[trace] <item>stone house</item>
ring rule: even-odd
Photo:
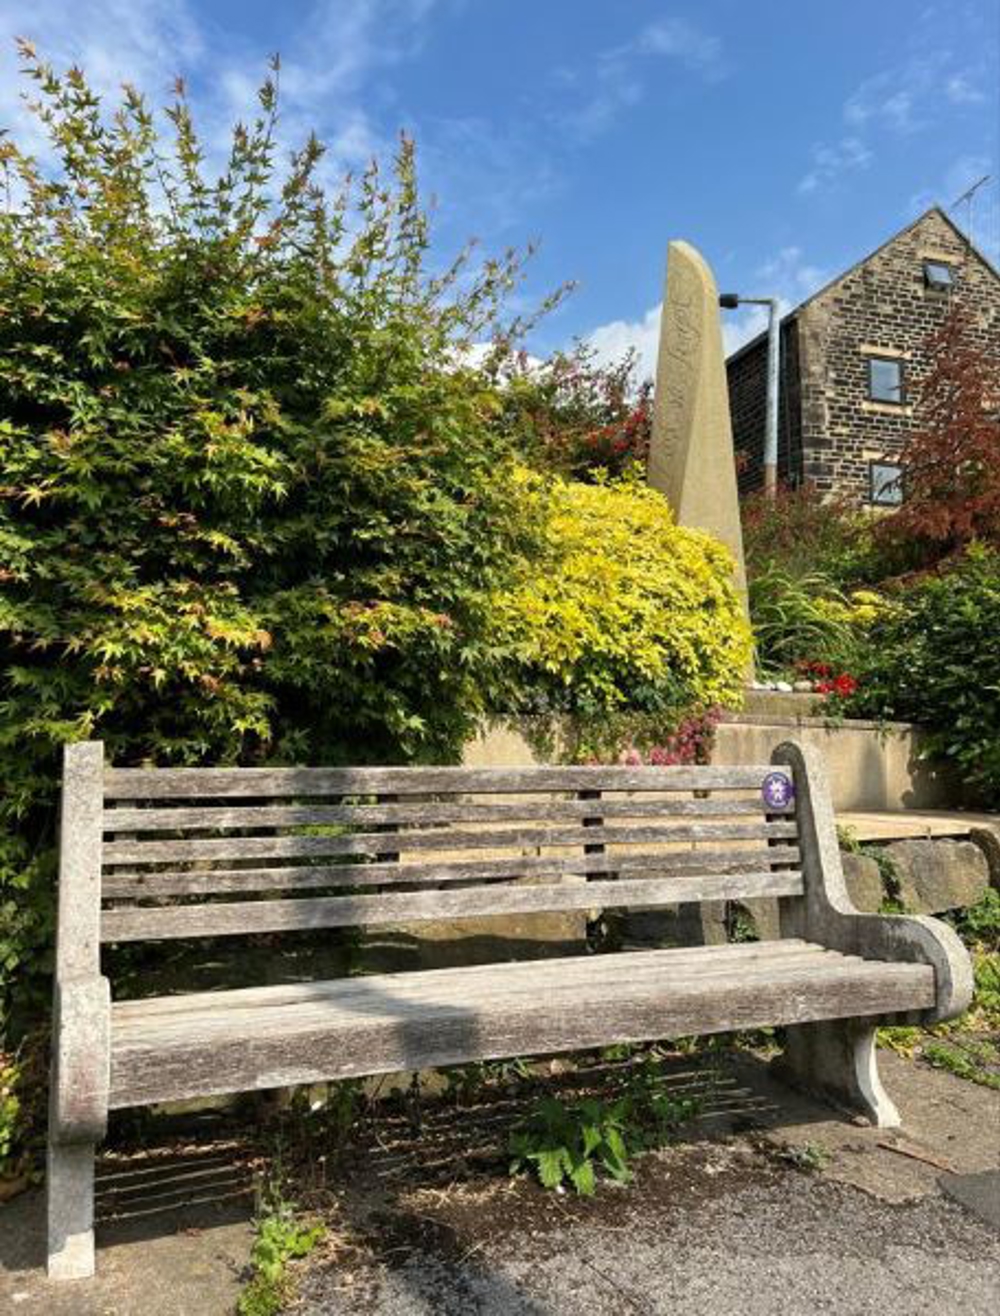
[[[927,365],[925,343],[956,298],[972,312],[976,340],[996,361],[1000,380],[1000,274],[938,206],[934,207],[786,315],[781,324],[778,478],[794,486],[808,481],[823,493],[870,505],[893,505],[905,496],[905,472],[900,461],[904,441],[914,425],[914,399]],[[741,457],[740,492],[748,492],[761,486],[765,421],[767,337],[764,333],[730,355],[727,365],[734,445]]]

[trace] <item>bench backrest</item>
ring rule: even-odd
[[[485,769],[437,767],[135,769],[105,767],[99,742],[67,747],[63,829],[62,881],[73,879],[85,925],[93,922],[88,902],[98,892],[99,941],[117,942],[409,923],[419,921],[803,894],[794,805],[782,799],[781,776],[791,777],[791,768],[772,765],[685,767],[564,766]],[[66,953],[73,933],[63,927],[66,892],[61,892],[60,940]]]

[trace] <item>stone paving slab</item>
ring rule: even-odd
[[[966,811],[867,811],[837,810],[837,823],[851,830],[859,842],[879,842],[903,839],[964,838],[973,828],[990,827],[1000,831],[1000,814]]]
[[[1000,1232],[1000,1171],[993,1170],[974,1174],[943,1176],[939,1184],[945,1193]]]
[[[45,1204],[43,1191],[33,1188],[0,1208],[0,1312],[7,1316],[22,1312],[47,1316],[230,1316],[247,1276],[252,1234],[253,1191],[250,1174],[242,1160],[227,1157],[225,1148],[215,1147],[181,1157],[174,1154],[102,1158],[98,1181],[97,1275],[93,1279],[52,1285],[45,1278]]]

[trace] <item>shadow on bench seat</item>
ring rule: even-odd
[[[343,768],[153,769],[105,767],[99,742],[67,747],[64,774],[49,1155],[49,1270],[58,1279],[93,1273],[93,1158],[111,1108],[468,1062],[773,1025],[786,1027],[785,1068],[791,1079],[882,1125],[899,1120],[877,1077],[874,1038],[880,1020],[932,1021],[959,1013],[972,995],[969,958],[950,928],[931,919],[858,914],[846,896],[830,803],[818,759],[792,743],[777,748],[771,764],[718,767]],[[782,939],[763,943],[573,956],[115,1001],[100,962],[101,943],[227,937],[489,917],[760,898],[778,898]]]

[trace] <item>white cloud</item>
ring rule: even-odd
[[[21,102],[26,83],[16,72],[20,61],[15,50],[15,40],[21,36],[35,43],[41,56],[59,67],[75,63],[84,68],[93,87],[103,95],[115,95],[122,81],[131,81],[154,94],[166,97],[173,75],[196,67],[205,55],[204,37],[185,0],[145,0],[141,5],[128,0],[78,0],[71,8],[57,0],[37,0],[29,6],[0,6],[0,126],[16,128],[19,141],[44,157],[48,149],[44,136]]]
[[[639,321],[614,320],[598,327],[585,336],[586,343],[592,347],[599,362],[608,364],[620,361],[629,350],[634,350],[637,356],[639,378],[655,376],[662,302],[647,311]]]
[[[945,86],[945,94],[950,101],[955,104],[981,104],[986,102],[988,95],[975,83],[967,72],[963,72],[950,77]]]
[[[279,158],[300,147],[314,130],[327,149],[314,175],[320,185],[336,191],[347,172],[357,173],[375,156],[384,162],[397,152],[398,138],[386,125],[386,108],[391,105],[392,129],[404,123],[417,137],[424,194],[441,196],[441,227],[496,233],[522,222],[526,205],[559,187],[559,178],[537,139],[522,124],[501,128],[488,119],[419,117],[394,100],[390,70],[419,56],[437,13],[458,7],[466,0],[313,0],[290,8],[281,39]],[[0,128],[12,127],[17,140],[44,161],[52,158],[50,148],[36,121],[25,110],[19,95],[26,82],[16,74],[15,36],[24,32],[59,70],[77,62],[110,106],[116,102],[122,80],[135,83],[157,111],[171,100],[173,78],[183,76],[210,173],[223,169],[234,123],[254,116],[269,53],[235,32],[212,29],[195,0],[79,0],[72,9],[65,0],[34,0],[32,12],[15,14],[0,0]]]
[[[156,109],[170,99],[174,77],[184,77],[211,168],[220,164],[234,121],[254,113],[256,88],[265,75],[267,53],[233,32],[211,32],[192,0],[77,0],[71,7],[63,0],[35,0],[30,7],[0,6],[0,126],[13,127],[19,140],[44,156],[48,149],[41,132],[20,101],[25,81],[16,75],[15,37],[23,36],[33,41],[42,57],[59,68],[79,63],[95,90],[113,102],[123,80],[135,83]],[[444,0],[322,0],[307,9],[297,26],[289,26],[282,50],[280,143],[283,148],[300,145],[314,128],[329,148],[323,175],[327,180],[383,151],[387,144],[370,119],[363,100],[364,85],[373,71],[417,54],[433,7]]]
[[[751,270],[746,279],[739,281],[739,289],[743,296],[778,297],[780,314],[784,315],[825,283],[828,276],[821,268],[806,261],[800,247],[786,246]],[[662,303],[658,303],[637,320],[618,319],[599,326],[585,336],[585,341],[595,350],[598,361],[610,364],[621,360],[627,351],[634,350],[638,359],[639,377],[655,376],[662,308]],[[759,305],[743,305],[735,311],[721,312],[724,350],[727,356],[766,329],[768,322],[768,307]]]
[[[799,181],[797,189],[800,194],[807,194],[828,186],[845,173],[868,167],[873,157],[870,150],[857,136],[842,137],[836,144],[819,143],[812,148],[811,168]]]
[[[754,272],[754,279],[762,285],[775,286],[800,299],[810,295],[827,280],[828,275],[822,268],[808,263],[800,247],[791,244],[780,249],[778,253],[758,266]]]
[[[638,320],[614,320],[598,327],[585,336],[585,342],[594,349],[597,361],[604,364],[618,363],[630,351],[634,351],[637,359],[637,378],[655,377],[663,303],[654,305]],[[722,312],[723,351],[727,356],[768,328],[768,309],[762,306],[745,306],[734,312]],[[790,303],[782,299],[780,310],[782,314],[792,307]]]
[[[996,80],[996,56],[988,49],[981,59],[959,68],[952,50],[941,47],[937,33],[944,15],[931,8],[918,15],[902,58],[895,64],[863,80],[842,104],[841,117],[846,133],[835,140],[814,145],[810,165],[797,184],[798,194],[805,195],[826,191],[846,175],[870,164],[878,150],[911,136],[935,126],[943,118],[986,103],[990,96],[982,89]]]
[[[944,66],[949,56],[945,54],[916,57],[864,80],[844,104],[843,116],[846,123],[856,130],[868,127],[885,129],[894,134],[910,134],[928,125],[933,113],[933,103],[940,95],[946,79]]]
[[[639,35],[635,43],[635,49],[644,54],[676,57],[687,67],[711,81],[722,79],[728,71],[724,58],[722,42],[718,36],[707,33],[681,18],[668,18],[649,24]]]
[[[574,91],[585,85],[591,93],[582,102],[554,116],[559,126],[581,141],[590,141],[608,128],[621,113],[641,101],[645,92],[644,67],[651,59],[671,59],[707,82],[718,82],[728,75],[729,70],[720,38],[683,19],[669,18],[650,23],[624,44],[605,51],[599,56],[595,66],[583,76],[579,70],[563,66],[553,71],[553,82],[564,90]]]

